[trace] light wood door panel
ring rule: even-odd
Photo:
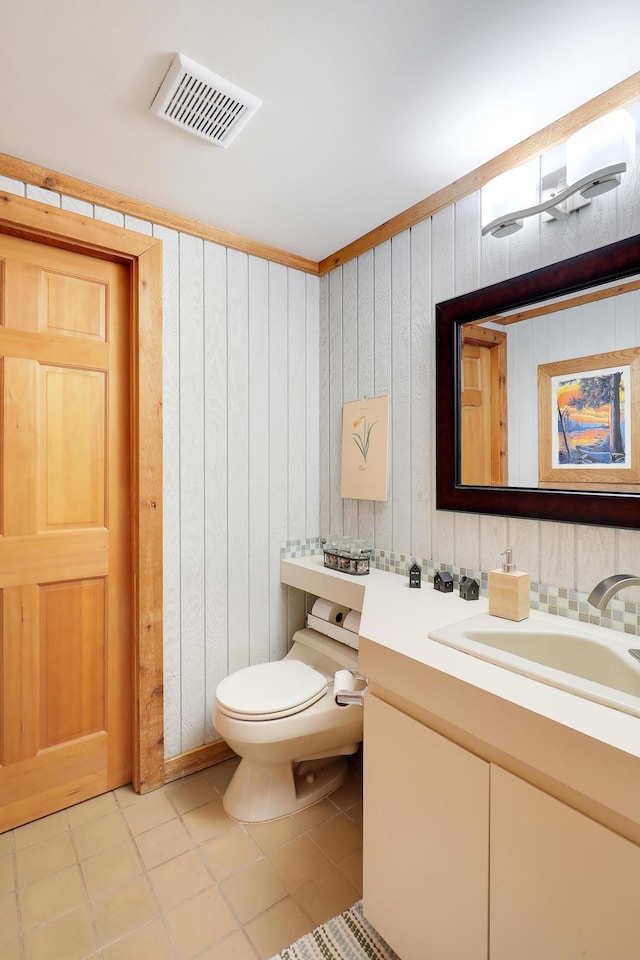
[[[130,781],[132,732],[130,462],[129,423],[129,274],[126,266],[12,237],[0,237],[1,275],[0,378],[0,593],[2,597],[0,701],[0,831]]]

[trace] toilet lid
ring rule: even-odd
[[[326,692],[328,681],[324,675],[301,661],[290,659],[260,664],[242,669],[228,676],[217,686],[216,697],[218,708],[228,716],[239,719],[252,720],[275,719],[292,715],[303,710],[321,698]]]

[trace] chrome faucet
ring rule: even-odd
[[[640,586],[640,577],[628,574],[615,574],[604,579],[595,586],[588,597],[588,602],[595,607],[599,609],[604,609],[611,598],[618,592],[626,587],[635,586]]]

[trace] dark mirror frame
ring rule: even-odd
[[[532,488],[480,487],[460,484],[460,362],[461,348],[460,327],[464,324],[488,316],[640,273],[640,234],[600,248],[437,304],[435,309],[436,341],[436,509],[640,529],[640,493],[582,492]]]

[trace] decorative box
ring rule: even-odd
[[[347,537],[329,537],[322,541],[323,546],[324,566],[345,573],[358,576],[368,574],[370,569],[370,560],[371,548],[365,541],[352,539]]]

